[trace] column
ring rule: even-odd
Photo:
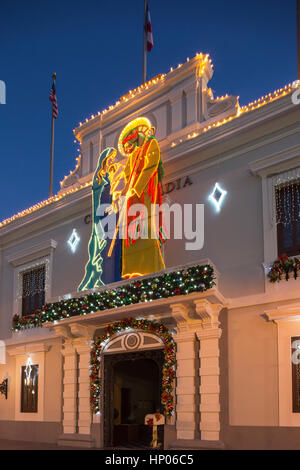
[[[170,98],[171,109],[171,113],[172,119],[171,118],[172,126],[172,133],[175,133],[181,130],[182,130],[183,125],[182,120],[182,91],[181,89],[179,93],[178,90],[176,95]]]
[[[70,328],[73,338],[73,343],[78,355],[78,435],[91,436],[92,415],[90,405],[90,361],[91,345],[95,329],[94,327],[86,327],[79,324],[71,324]]]
[[[220,389],[219,378],[220,374],[219,359],[220,354],[219,347],[219,341],[222,331],[219,325],[218,316],[222,306],[219,304],[212,304],[206,300],[197,300],[195,304],[197,314],[202,321],[202,328],[197,331],[197,336],[200,342],[199,356],[200,360],[200,367],[199,371],[200,379],[200,428],[202,441],[219,441],[220,433]]]
[[[176,395],[177,399],[176,406],[176,423],[177,439],[194,440],[198,434],[198,374],[199,366],[197,366],[198,357],[197,344],[197,338],[194,330],[188,330],[188,308],[183,304],[175,304],[171,306],[172,312],[172,316],[177,320],[177,334],[173,336],[177,346],[176,360],[177,358],[177,369],[176,373],[177,381]]]
[[[67,339],[64,345],[64,349],[62,350],[62,354],[64,358],[63,373],[63,430],[64,434],[75,434],[77,431],[77,354],[75,348],[73,347],[72,340]]]
[[[197,88],[197,82],[195,81],[186,89],[185,89],[187,101],[187,126],[191,125],[197,122],[198,106],[197,99],[198,95]]]
[[[176,409],[177,415],[177,422],[176,426],[177,430],[177,439],[195,439],[197,434],[197,410],[196,405],[197,401],[196,376],[197,372],[195,367],[197,358],[196,347],[196,336],[194,332],[185,332],[183,333],[178,333],[174,338],[177,344],[177,389],[176,387],[177,403]]]
[[[80,340],[76,345],[76,350],[78,354],[79,358],[79,374],[78,378],[79,386],[78,398],[79,396],[78,411],[78,422],[79,434],[86,435],[90,435],[91,433],[92,416],[90,406],[90,364],[91,340]]]

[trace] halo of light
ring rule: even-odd
[[[152,128],[152,124],[151,124],[150,120],[144,117],[140,117],[128,123],[123,130],[119,138],[118,145],[119,152],[125,157],[127,157],[127,155],[124,150],[123,143],[124,138],[128,135],[129,132],[135,129],[140,126],[147,126],[149,129]]]

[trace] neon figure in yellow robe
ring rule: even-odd
[[[163,270],[165,266],[161,252],[161,245],[165,240],[161,214],[158,219],[152,216],[152,204],[161,205],[162,201],[161,181],[163,176],[163,169],[158,142],[154,137],[155,130],[147,118],[138,118],[127,125],[122,132],[119,139],[119,152],[128,159],[124,169],[125,188],[122,193],[125,198],[125,207],[119,208],[122,215],[126,210],[126,218],[122,217],[121,220],[125,220],[125,225],[121,228],[127,232],[122,242],[122,278],[126,279]],[[141,212],[137,215],[128,215],[130,208],[136,204],[144,204],[147,221]],[[159,227],[152,227],[158,221]],[[154,232],[157,237],[152,237]]]

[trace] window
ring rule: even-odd
[[[27,365],[21,368],[21,413],[38,413],[38,384],[39,366],[27,363]]]
[[[300,337],[291,337],[291,346],[292,368],[292,382],[293,404],[293,413],[300,413],[300,363],[299,359],[300,347]]]
[[[22,316],[29,316],[33,314],[36,310],[41,308],[45,303],[45,265],[40,265],[38,267],[22,273]]]
[[[276,205],[277,238],[278,244],[278,255],[286,254],[290,256],[300,255],[300,180],[298,179],[291,182],[282,184],[275,187]]]

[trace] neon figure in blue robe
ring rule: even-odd
[[[106,239],[103,223],[103,219],[108,217],[108,214],[103,211],[98,211],[101,205],[106,204],[107,207],[112,204],[111,187],[111,179],[117,171],[119,164],[114,164],[117,152],[114,148],[107,148],[100,155],[96,171],[95,171],[92,185],[93,205],[92,232],[88,247],[89,259],[86,265],[84,278],[78,287],[78,291],[82,291],[100,287],[107,284],[121,280],[121,243],[119,239],[117,240],[113,257],[108,257],[109,245],[109,239]]]

